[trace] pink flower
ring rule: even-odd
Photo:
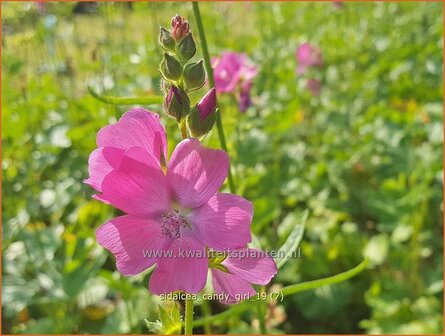
[[[320,94],[322,86],[320,81],[316,79],[312,78],[311,78],[307,80],[306,84],[306,88],[310,91],[311,91],[312,95],[316,96]]]
[[[322,56],[321,51],[318,47],[312,45],[306,42],[302,44],[297,48],[296,53],[296,58],[298,63],[297,72],[298,75],[301,75],[305,73],[307,68],[312,66],[317,67],[323,67],[323,60]]]
[[[40,15],[45,15],[46,13],[46,5],[44,1],[37,1],[37,4],[36,2],[37,9]]]
[[[250,225],[253,213],[252,203],[243,198],[230,193],[217,193],[227,176],[229,159],[225,151],[206,148],[196,139],[184,139],[175,148],[164,172],[160,166],[167,159],[167,143],[165,131],[159,121],[159,116],[141,108],[136,108],[125,113],[119,121],[100,130],[97,136],[97,148],[89,157],[89,177],[85,182],[98,191],[93,197],[123,211],[127,214],[111,219],[97,229],[96,236],[99,243],[115,255],[118,270],[124,275],[135,275],[156,264],[149,283],[150,290],[157,295],[183,289],[186,293],[198,293],[205,285],[208,267],[206,247],[216,250],[244,248],[251,240]]]
[[[343,8],[344,4],[344,2],[343,1],[335,0],[333,1],[333,5],[338,9],[339,9]]]
[[[222,93],[234,93],[239,87],[240,91],[240,95],[239,99],[240,109],[243,113],[251,104],[250,97],[250,92],[252,85],[252,81],[258,72],[258,68],[252,64],[244,53],[227,52],[223,52],[220,57],[214,57],[212,60],[212,64],[214,69],[215,85],[217,92]]]
[[[277,272],[277,268],[274,260],[263,251],[256,249],[247,249],[243,249],[230,251],[228,256],[221,264],[225,267],[228,272],[216,268],[212,268],[212,281],[214,289],[217,294],[224,294],[228,296],[222,303],[236,303],[249,298],[256,293],[251,284],[265,285],[269,283],[272,278]]]
[[[246,81],[241,84],[240,89],[239,104],[239,108],[240,112],[245,112],[252,104],[250,93],[252,86],[252,82],[250,81]]]

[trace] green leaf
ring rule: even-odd
[[[181,318],[179,310],[178,303],[174,301],[165,303],[167,304],[164,307],[160,305],[158,306],[159,312],[159,320],[152,322],[145,320],[148,329],[155,334],[162,334],[166,335],[173,334],[180,334],[181,330],[182,324]]]
[[[286,241],[277,252],[277,256],[275,259],[278,269],[279,269],[289,260],[291,256],[297,249],[302,239],[306,222],[309,214],[308,210],[305,210],[301,215],[300,219],[295,222],[295,225],[288,237]]]
[[[158,320],[154,322],[149,321],[146,319],[145,318],[145,322],[148,329],[151,333],[156,334],[162,334],[162,323]]]
[[[102,102],[114,105],[157,105],[162,104],[163,100],[162,96],[138,97],[122,97],[106,96],[102,95],[97,92],[89,85],[88,90],[91,95],[98,100]]]

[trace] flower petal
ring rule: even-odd
[[[220,93],[227,92],[233,92],[240,79],[241,73],[241,63],[238,54],[233,53],[229,52],[223,52],[221,57],[213,59],[213,63],[215,84],[216,91]]]
[[[171,244],[163,251],[162,257],[159,257],[157,265],[150,279],[149,286],[150,291],[158,295],[165,293],[169,293],[177,290],[181,290],[187,293],[198,293],[204,288],[206,281],[208,265],[207,257],[205,253],[205,247],[191,237],[184,236],[178,239],[172,240]]]
[[[98,191],[101,191],[101,187],[104,177],[110,172],[118,167],[125,152],[123,149],[108,147],[105,147],[96,149],[92,152],[89,158],[88,163],[89,178],[84,181],[84,183],[88,184],[92,187]]]
[[[161,154],[167,159],[167,145],[166,134],[164,128],[160,123],[159,119],[159,115],[141,108],[133,108],[124,114],[117,123],[104,127],[98,132],[97,139],[97,147],[113,147],[127,150],[132,147],[143,147],[146,151],[154,156],[158,162],[161,162]]]
[[[127,213],[132,214],[149,214],[158,213],[169,208],[171,198],[166,177],[153,157],[147,155],[146,162],[143,163],[127,155],[122,158],[119,168],[109,173],[104,179],[102,185],[102,195],[98,195],[96,199],[109,203]]]
[[[206,202],[216,193],[223,183],[227,175],[229,164],[229,159],[227,154],[222,150],[217,150],[206,148],[196,139],[185,139],[177,145],[168,164],[167,173],[167,178],[177,200],[183,207],[192,208],[198,207]]]
[[[277,272],[277,267],[273,259],[265,252],[258,249],[243,249],[237,250],[230,251],[230,255],[221,263],[232,273],[240,277],[253,284],[265,285],[269,283],[272,278]]]
[[[199,236],[204,244],[216,250],[233,249],[241,248],[245,247],[247,243],[251,242],[251,237],[250,226],[253,214],[253,206],[251,202],[239,196],[228,193],[217,193],[205,204],[194,210],[190,220],[196,226]]]
[[[236,275],[224,272],[216,269],[212,269],[212,282],[215,293],[220,294],[224,294],[224,299],[219,301],[225,304],[231,304],[238,303],[253,296],[256,292],[248,281]]]
[[[126,276],[138,274],[151,266],[156,262],[156,258],[152,255],[146,254],[150,251],[156,251],[162,246],[164,239],[161,230],[160,224],[146,217],[127,215],[114,218],[97,228],[96,233],[96,237],[99,244],[107,249],[115,255],[117,268],[119,272]]]

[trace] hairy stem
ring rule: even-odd
[[[185,321],[184,334],[187,335],[191,335],[193,332],[193,303],[194,305],[193,299],[186,299],[185,304]]]
[[[204,62],[208,78],[209,83],[211,87],[215,87],[215,84],[211,62],[206,39],[203,25],[200,13],[198,2],[192,2],[193,10],[197,26],[203,52]],[[217,131],[221,148],[226,152],[228,152],[222,121],[221,122],[220,108],[216,114],[216,123]],[[231,193],[235,193],[235,186],[231,172],[231,168],[229,166],[227,179],[228,178],[229,189]]]
[[[257,307],[259,323],[260,334],[264,335],[267,334],[266,319],[267,306],[267,302],[260,301]],[[265,292],[265,287],[263,286],[261,286],[259,293]]]

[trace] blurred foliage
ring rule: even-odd
[[[323,277],[349,268],[368,256],[373,268],[347,282],[300,293],[269,307],[266,324],[270,333],[442,333],[443,293],[442,151],[443,141],[443,6],[437,3],[309,3],[201,3],[210,52],[215,55],[224,50],[245,51],[261,69],[253,89],[254,107],[241,116],[231,96],[221,96],[220,100],[238,192],[255,203],[254,230],[263,248],[278,249],[287,239],[303,209],[310,209],[301,246],[301,258],[287,262],[273,281],[275,287]],[[94,229],[115,214],[113,209],[91,199],[92,190],[81,183],[87,174],[87,157],[95,146],[95,133],[107,123],[115,121],[128,107],[115,107],[97,101],[86,92],[89,84],[112,96],[160,95],[158,66],[162,53],[156,42],[159,26],[167,26],[171,17],[178,12],[195,25],[189,3],[96,4],[81,14],[75,3],[47,3],[39,10],[37,3],[2,3],[2,140],[3,144],[2,261],[2,324],[4,333],[148,333],[144,319],[155,321],[159,313],[174,308],[156,308],[160,298],[147,293],[149,271],[129,279],[116,272],[113,257],[96,244]],[[322,82],[321,95],[313,97],[305,88],[305,79],[296,77],[295,46],[307,40],[321,48],[325,65],[311,74]],[[246,312],[211,327],[213,332],[248,333],[259,332],[254,312]],[[225,309],[216,302],[196,308],[196,316]],[[173,121],[165,119],[172,148],[180,137]],[[215,131],[204,140],[210,146],[219,147]]]

